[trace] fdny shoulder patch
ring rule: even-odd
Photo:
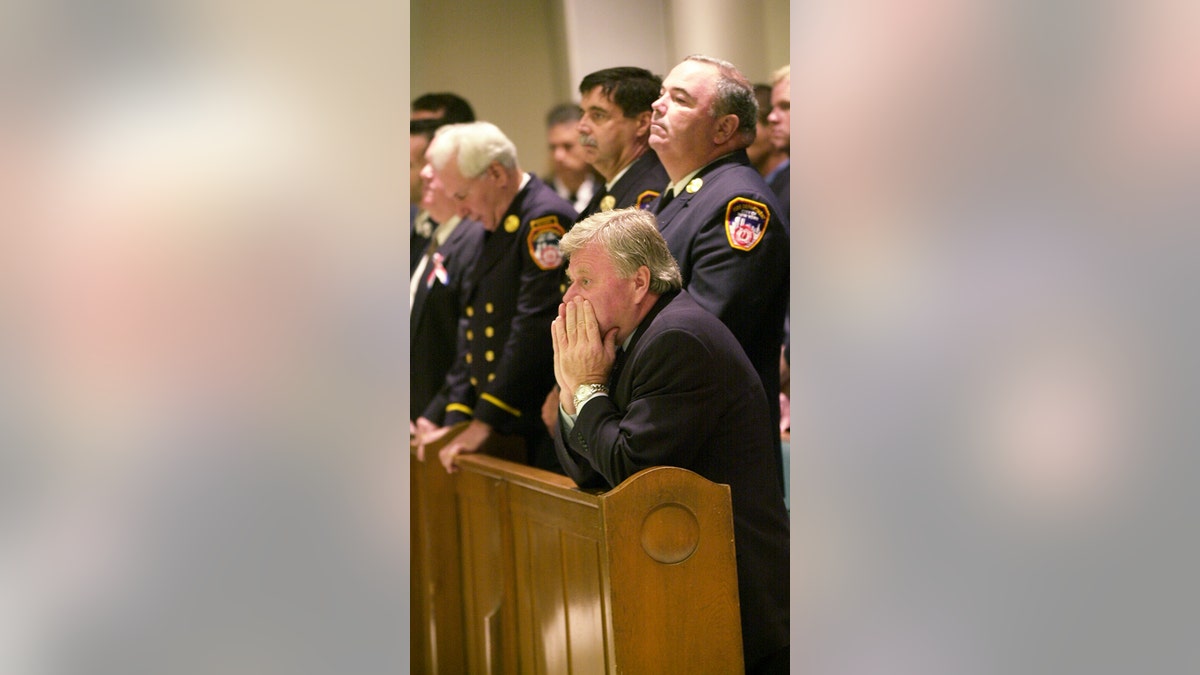
[[[648,190],[641,193],[635,202],[635,204],[638,209],[645,210],[649,209],[654,200],[660,196],[659,192],[651,190]]]
[[[559,246],[561,237],[565,234],[564,228],[559,224],[557,216],[551,215],[531,221],[527,240],[529,255],[537,266],[544,271],[559,268],[562,262],[562,256]]]
[[[742,197],[737,197],[729,202],[727,206],[725,221],[726,234],[731,247],[738,250],[751,251],[762,239],[770,220],[769,208],[765,204]]]

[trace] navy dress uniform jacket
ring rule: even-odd
[[[460,323],[466,303],[466,280],[479,254],[485,231],[481,223],[470,220],[460,222],[435,252],[441,258],[428,261],[418,284],[410,314],[410,419],[415,420],[422,415],[442,387],[462,348],[460,343],[463,333]]]
[[[578,219],[582,220],[603,210],[621,209],[635,206],[648,209],[671,181],[654,150],[648,150],[635,160],[613,186],[611,191],[607,190],[601,185]],[[612,197],[609,208],[604,209],[605,199],[608,195]]]
[[[653,206],[660,230],[680,267],[684,286],[697,303],[719,318],[732,332],[759,375],[768,398],[771,420],[777,437],[779,429],[780,355],[789,295],[789,233],[775,197],[759,173],[753,169],[743,149],[713,161],[697,174],[690,187],[668,201],[664,194]],[[784,485],[781,455],[777,460],[780,485]]]
[[[789,522],[775,468],[776,442],[767,417],[765,392],[754,370],[729,330],[684,291],[662,295],[634,333],[619,373],[610,379],[610,395],[594,397],[583,405],[568,436],[560,428],[555,440],[556,453],[567,474],[583,487],[613,487],[643,468],[666,465],[689,469],[710,480],[730,485],[746,670],[788,645]]]
[[[494,232],[486,232],[478,260],[467,278],[466,301],[462,326],[464,346],[440,393],[426,409],[425,418],[448,426],[473,417],[491,425],[497,433],[524,435],[528,442],[546,434],[540,415],[542,404],[555,383],[550,325],[556,315],[563,293],[563,262],[559,249],[559,239],[575,222],[575,210],[541,179],[531,175],[525,187],[517,194]]]

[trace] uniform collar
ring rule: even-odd
[[[614,176],[612,180],[605,183],[605,191],[611,191],[613,187],[645,154],[645,151],[643,153],[631,161]]]

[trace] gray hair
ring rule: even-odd
[[[700,54],[689,55],[685,60],[713,65],[718,70],[719,76],[715,86],[716,94],[711,113],[715,119],[729,114],[737,115],[738,120],[738,134],[746,146],[754,141],[757,129],[758,106],[753,86],[745,76],[730,62]]]
[[[516,147],[495,124],[480,122],[447,125],[438,130],[427,152],[435,169],[439,170],[443,169],[451,157],[457,155],[457,165],[464,178],[474,178],[482,174],[492,162],[498,162],[507,169],[515,169],[517,165]]]
[[[597,243],[606,251],[620,278],[631,278],[642,265],[650,270],[649,290],[658,295],[682,288],[682,278],[679,268],[657,226],[655,216],[649,211],[632,207],[623,209],[600,212],[576,224],[563,237],[560,243],[561,252],[568,260],[573,253],[592,243]]]

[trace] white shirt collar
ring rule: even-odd
[[[611,191],[612,187],[620,180],[640,157],[640,156],[632,161],[619,171],[610,181],[606,182],[605,187],[605,191]]]

